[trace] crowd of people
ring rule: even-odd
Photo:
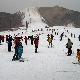
[[[38,47],[39,43],[39,36],[37,33],[36,36],[30,35],[32,36],[25,36],[24,39],[21,35],[21,37],[16,36],[12,37],[11,35],[6,35],[6,37],[5,37],[2,35],[0,35],[0,46],[2,41],[3,42],[4,42],[4,38],[6,38],[6,41],[8,45],[8,52],[12,52],[11,51],[12,42],[14,42],[14,43],[15,47],[14,45],[15,53],[13,56],[12,61],[18,60],[21,59],[23,51],[23,45],[22,44],[23,38],[26,45],[29,45],[27,44],[29,39],[31,40],[31,45],[34,45],[35,49],[35,53],[38,53],[38,49],[39,45]],[[68,42],[66,44],[66,48],[68,49],[67,56],[71,56],[72,52],[72,50],[73,42],[69,39],[71,38],[68,38]],[[52,30],[52,34],[47,34],[47,38],[48,44],[49,45],[48,48],[52,47],[51,48],[54,46],[53,45],[53,39],[54,41],[53,31],[54,31],[56,30]],[[77,49],[77,54],[76,58],[78,59],[78,62],[80,62],[80,49]],[[64,36],[66,37],[66,34],[65,36],[63,31],[60,35],[60,40],[61,42]],[[57,31],[56,33],[55,31],[55,35],[58,35]],[[71,32],[71,37],[73,37],[73,35]],[[80,40],[80,34],[78,38],[79,38],[79,42]],[[74,33],[74,37],[75,39],[75,35]],[[67,31],[68,33],[68,30]]]
[[[60,41],[62,41],[63,37],[67,37],[68,39],[68,42],[66,44],[67,52],[67,56],[71,56],[72,52],[73,43],[70,38],[68,38],[64,33],[63,31],[60,35]],[[48,34],[47,36],[47,40],[49,44],[48,48],[51,47],[52,47],[53,43],[54,38],[53,40],[54,37],[53,34],[52,34]],[[77,49],[77,52],[76,57],[79,63],[80,61],[80,49]],[[52,33],[54,32],[54,36],[55,35],[59,35],[59,33],[55,31],[55,29],[50,30],[52,29],[47,29],[47,31],[51,31],[52,31]],[[71,33],[70,36],[72,38],[76,38],[75,34]],[[78,38],[80,42],[80,34],[78,37]],[[68,29],[67,32],[68,33],[69,33]],[[57,30],[58,30],[58,29],[57,28]]]
[[[39,39],[39,35],[37,33],[36,36],[31,35],[33,36],[25,36],[24,39],[21,35],[21,37],[16,36],[12,37],[11,35],[6,35],[5,39],[6,37],[6,42],[8,45],[8,52],[9,52],[13,51],[11,50],[12,44],[14,43],[15,55],[14,53],[12,61],[13,61],[21,59],[23,51],[23,45],[22,44],[23,38],[25,43],[27,46],[27,42],[30,38],[31,42],[31,45],[35,44],[34,45],[35,49],[35,53],[39,53],[38,52],[37,48],[38,50]],[[0,46],[3,41],[4,43],[4,36],[0,35]],[[13,43],[12,43],[12,42],[13,42]]]

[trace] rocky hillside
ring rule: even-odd
[[[22,16],[23,14],[19,12],[13,14],[2,12],[0,12],[0,31],[4,30],[8,30],[12,28],[16,28],[22,26]]]
[[[79,27],[80,29],[80,12],[71,10],[61,7],[56,6],[54,7],[40,7],[39,10],[40,14],[42,15],[46,22],[49,26],[56,26],[61,25],[59,26],[66,25],[67,25],[71,23],[72,24],[76,27]]]

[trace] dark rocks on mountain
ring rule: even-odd
[[[54,7],[40,7],[39,10],[41,16],[45,19],[46,23],[50,26],[62,26],[66,25],[71,24],[76,27],[79,28],[80,28],[80,12],[67,9],[62,7],[56,6]]]
[[[11,28],[17,28],[21,26],[22,26],[22,22],[23,16],[24,14],[20,12],[18,12],[13,14],[2,12],[0,12],[0,31],[7,30],[11,30]]]

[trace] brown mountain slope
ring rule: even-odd
[[[69,24],[70,23],[71,23],[76,27],[80,28],[80,12],[71,10],[61,7],[56,6],[54,7],[41,7],[40,6],[39,11],[41,15],[42,17],[43,15],[43,17],[46,21],[46,23],[50,26],[56,26],[60,25],[60,26]]]

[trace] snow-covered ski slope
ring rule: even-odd
[[[25,14],[25,18],[23,20],[23,24],[26,25],[26,21],[29,23],[28,28],[29,26],[28,30],[30,31],[31,27],[34,31],[35,27],[36,29],[43,28],[46,26],[49,26],[41,20],[44,18],[39,14],[38,9],[39,8],[31,7],[29,8],[27,8],[21,11],[22,12],[26,13]]]
[[[53,26],[53,28],[48,28],[51,29],[55,29],[55,31],[53,33],[54,37],[53,42],[53,46],[52,48],[48,48],[47,35],[47,34],[51,34],[53,32],[50,30],[46,31],[48,30],[45,28],[43,28],[43,31],[39,31],[31,32],[33,29],[33,28],[28,29],[28,31],[25,30],[25,26],[23,29],[21,28],[18,30],[11,32],[13,31],[8,31],[0,32],[0,34],[6,35],[7,34],[11,34],[13,37],[15,32],[15,35],[22,36],[24,37],[26,34],[26,36],[30,35],[34,34],[32,35],[41,34],[39,35],[40,37],[39,44],[38,53],[34,53],[35,51],[34,45],[32,45],[30,44],[30,40],[28,40],[28,45],[25,45],[24,41],[21,42],[23,42],[23,46],[24,50],[23,51],[23,56],[21,57],[25,58],[25,61],[23,62],[16,61],[12,61],[12,57],[13,57],[15,51],[14,50],[14,43],[12,47],[12,52],[8,52],[7,49],[7,43],[5,42],[0,45],[0,80],[80,80],[80,65],[78,64],[74,64],[71,62],[77,62],[76,55],[76,49],[79,48],[80,50],[80,41],[78,39],[78,35],[80,34],[80,30],[79,28],[60,26]],[[73,54],[71,56],[67,56],[67,50],[65,46],[66,43],[68,38],[70,38],[73,43],[73,47],[72,50]],[[37,21],[35,22],[30,23],[30,25],[33,24],[34,28],[34,30],[35,30],[39,29],[37,28],[35,27],[39,26]],[[63,31],[65,36],[66,35],[67,37],[64,36],[61,42],[60,39],[60,35]],[[75,34],[75,38],[70,36],[71,33]],[[43,24],[41,21],[40,26],[44,26],[43,25]],[[59,35],[55,35],[55,32],[59,33],[57,34]],[[41,27],[39,27],[40,30]],[[32,27],[31,25],[30,27]],[[68,33],[67,31],[68,29]]]

